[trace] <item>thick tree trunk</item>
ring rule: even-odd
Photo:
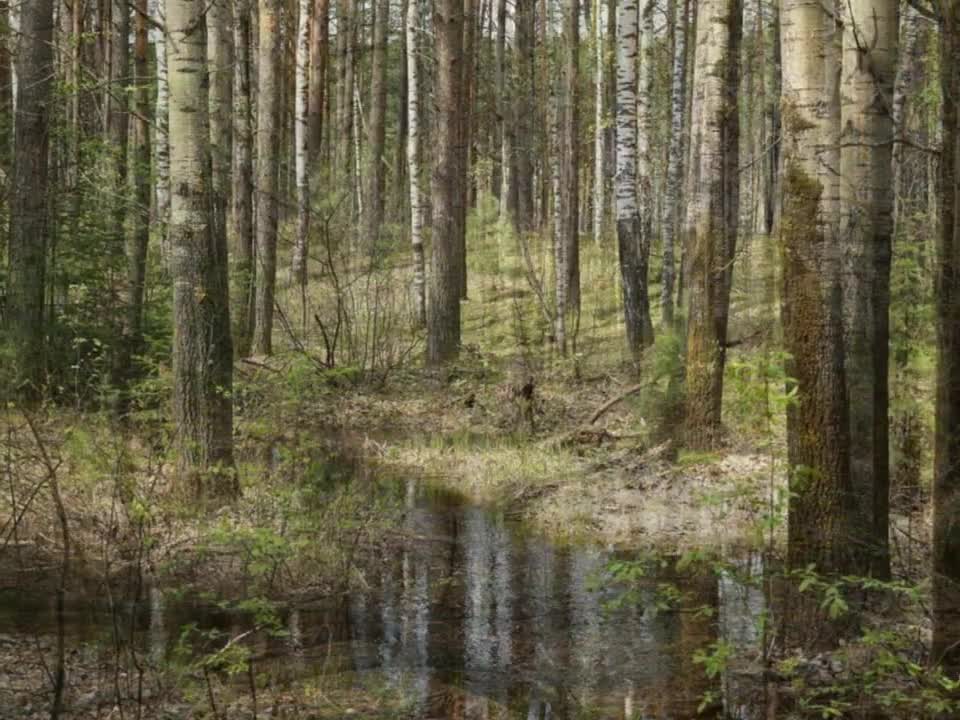
[[[259,0],[259,47],[257,113],[256,220],[256,271],[253,350],[255,354],[266,355],[272,354],[272,338],[276,275],[278,207],[278,157],[280,128],[279,75],[281,44],[278,10],[273,0]]]
[[[643,235],[643,223],[638,205],[636,168],[637,146],[637,90],[636,74],[638,51],[638,0],[622,0],[618,7],[616,47],[617,51],[616,148],[615,201],[619,255],[626,330],[628,346],[635,365],[639,363],[642,349],[654,341],[647,292],[646,240]],[[594,22],[599,23],[599,12]]]
[[[225,237],[217,232],[211,200],[210,147],[207,107],[205,0],[167,0],[168,56],[170,75],[170,134],[172,198],[171,207],[171,271],[174,281],[173,397],[174,425],[177,429],[178,467],[181,482],[200,497],[223,498],[234,496],[239,491],[233,464],[231,387],[233,362],[230,329]]]
[[[940,61],[943,104],[943,137],[940,168],[941,220],[937,290],[938,344],[935,451],[933,490],[934,519],[933,540],[933,661],[942,663],[948,674],[955,675],[960,669],[960,554],[960,75],[956,70],[960,65],[960,2],[944,2],[942,8]]]
[[[407,148],[410,202],[411,241],[413,256],[413,284],[414,310],[417,324],[422,327],[426,327],[426,286],[423,235],[423,206],[420,189],[421,174],[420,155],[420,128],[421,122],[419,96],[420,90],[418,56],[419,4],[418,0],[409,0],[405,21],[407,77],[407,115],[408,119]]]
[[[230,178],[232,153],[233,109],[233,70],[234,66],[232,0],[214,0],[210,5],[207,19],[208,37],[209,95],[213,193],[215,220],[220,228],[225,228],[231,187]]]
[[[886,579],[890,573],[888,532],[889,496],[888,368],[890,283],[893,198],[892,156],[894,136],[893,120],[888,103],[878,101],[878,97],[893,97],[899,33],[897,0],[850,0],[844,9],[840,171],[841,181],[841,241],[843,245],[844,338],[847,391],[850,413],[851,471],[859,549],[868,565],[861,570]]]
[[[329,41],[329,0],[314,0],[313,14],[311,20],[310,38],[309,103],[308,113],[309,119],[309,157],[314,160],[318,159],[322,147],[327,68],[327,60]]]
[[[366,194],[363,243],[373,255],[377,253],[384,211],[386,114],[387,110],[387,87],[386,80],[387,58],[387,39],[389,20],[389,2],[385,0],[376,0],[377,4],[374,21],[369,122],[367,129],[367,177],[368,189]]]
[[[676,246],[681,214],[681,187],[683,176],[684,141],[684,120],[686,100],[686,37],[688,24],[686,6],[683,0],[676,0],[673,22],[674,41],[670,97],[671,101],[671,118],[665,198],[666,211],[664,219],[661,284],[661,310],[664,327],[672,327],[674,323],[674,292],[676,281]]]
[[[20,7],[20,39],[17,60],[13,179],[10,190],[10,229],[8,251],[7,327],[10,346],[14,348],[19,391],[26,397],[35,397],[43,385],[45,362],[44,346],[45,330],[44,314],[47,240],[49,221],[47,210],[48,194],[48,151],[49,147],[52,79],[54,74],[53,49],[53,0],[34,0]]]
[[[780,234],[783,269],[782,315],[785,347],[792,357],[786,372],[796,383],[799,399],[787,409],[787,438],[791,496],[788,514],[788,567],[799,571],[811,564],[822,574],[842,573],[849,570],[851,487],[849,469],[849,435],[842,348],[842,323],[837,282],[836,229],[828,207],[820,169],[824,154],[820,148],[838,144],[831,113],[820,110],[828,97],[826,47],[833,40],[823,29],[833,20],[821,5],[803,0],[783,0],[781,22],[783,57],[783,94],[782,99],[784,171],[783,200]],[[839,629],[827,621],[817,599],[794,593],[792,597],[799,607],[793,609],[787,642],[813,648],[833,645]]]
[[[462,98],[463,28],[463,0],[437,0],[434,4],[434,30],[436,45],[435,115],[434,162],[432,185],[433,208],[432,231],[433,249],[428,313],[427,364],[438,365],[455,358],[459,352],[461,323],[460,319],[461,263],[462,242],[459,233],[463,230],[458,220],[463,197],[461,190],[463,183],[459,146],[461,134],[460,119]]]
[[[687,333],[686,337],[685,424],[686,440],[692,447],[710,448],[718,441],[721,429],[721,412],[729,305],[739,217],[739,121],[738,102],[742,9],[741,0],[699,0],[695,64],[699,70],[694,82],[691,130],[690,190],[685,233],[689,256]]]
[[[296,39],[295,78],[294,155],[297,210],[297,225],[291,264],[291,275],[300,292],[301,314],[301,324],[305,332],[307,325],[307,294],[310,215],[310,178],[308,166],[310,143],[310,121],[308,113],[309,95],[309,55],[312,0],[299,0],[298,26]]]
[[[232,174],[233,189],[232,196],[230,241],[231,295],[232,322],[235,354],[239,357],[245,357],[250,353],[253,329],[255,285],[254,248],[253,183],[253,131],[251,35],[252,31],[252,0],[235,0],[234,13],[234,42],[235,54],[234,77],[234,152]]]

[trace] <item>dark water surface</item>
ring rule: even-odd
[[[756,619],[763,608],[763,594],[728,575],[677,576],[670,567],[631,583],[629,601],[622,603],[624,587],[610,582],[609,563],[629,558],[599,548],[557,547],[496,513],[408,480],[405,484],[404,536],[410,537],[365,569],[366,589],[354,592],[346,602],[290,610],[283,615],[287,636],[256,641],[257,673],[269,673],[273,682],[311,682],[319,688],[358,686],[400,692],[405,699],[404,718],[527,718],[694,718],[707,690],[727,698],[725,711],[741,716],[719,678],[708,681],[703,666],[692,661],[696,651],[719,639],[743,647],[757,643]],[[214,607],[171,599],[155,587],[140,608],[124,607],[119,623],[138,627],[146,652],[156,658],[169,657],[186,622],[233,632],[242,627],[240,619]],[[0,633],[49,633],[55,628],[50,599],[0,592]],[[118,620],[101,605],[72,607],[66,620],[73,638],[104,641]],[[665,582],[685,593],[681,611],[656,609]],[[709,607],[713,613],[692,612],[698,606]],[[716,718],[720,706],[706,715]]]

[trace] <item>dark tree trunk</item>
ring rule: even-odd
[[[378,247],[380,233],[384,212],[385,158],[384,154],[387,102],[386,70],[387,60],[387,36],[389,21],[389,2],[385,0],[377,0],[373,34],[373,51],[367,150],[367,179],[368,187],[365,211],[364,244],[374,253]]]
[[[21,35],[17,69],[18,76],[14,149],[13,180],[11,187],[8,262],[7,324],[10,344],[15,350],[18,391],[28,397],[37,395],[43,383],[45,362],[44,346],[45,330],[44,318],[46,245],[49,228],[48,207],[48,154],[50,133],[51,85],[54,73],[53,58],[53,0],[34,0],[21,6]]]
[[[933,661],[942,662],[948,674],[956,674],[960,668],[960,527],[960,236],[960,89],[960,3],[942,3],[941,53],[943,112],[943,141],[940,165],[941,189],[939,267],[937,282],[938,354],[935,457],[933,491],[934,515],[933,546]]]
[[[314,13],[312,20],[310,43],[310,81],[308,114],[309,118],[309,130],[310,158],[315,161],[319,156],[322,144],[327,73],[329,37],[329,0],[315,0]]]
[[[428,321],[427,364],[437,365],[455,358],[459,352],[461,323],[460,308],[462,239],[460,235],[464,227],[458,221],[463,201],[463,182],[459,146],[461,134],[463,39],[463,0],[436,0],[434,7],[434,29],[436,45],[435,118],[433,145],[434,163],[432,182],[433,209],[432,230],[433,246]]]

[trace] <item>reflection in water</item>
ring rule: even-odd
[[[566,720],[581,717],[647,719],[698,717],[696,708],[707,686],[702,668],[691,663],[694,651],[717,638],[717,625],[725,638],[738,642],[756,641],[753,620],[763,606],[760,592],[729,577],[694,581],[672,578],[699,603],[719,607],[718,620],[686,613],[655,611],[657,587],[665,578],[652,577],[641,580],[638,603],[612,608],[613,591],[602,582],[612,553],[596,549],[558,548],[491,513],[409,481],[403,488],[405,540],[373,561],[364,574],[367,584],[342,602],[292,610],[284,617],[288,635],[258,648],[258,672],[292,680],[313,679],[318,686],[390,687],[404,694],[406,718]],[[155,588],[149,594],[149,611],[142,614],[152,657],[160,661],[185,622],[197,621],[203,627],[232,628],[238,617],[167,599]]]

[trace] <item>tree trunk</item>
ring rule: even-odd
[[[938,355],[934,478],[933,483],[934,526],[933,533],[933,636],[932,661],[942,663],[947,674],[954,675],[960,670],[960,561],[960,230],[960,103],[960,75],[955,71],[960,65],[960,2],[942,3],[940,62],[943,104],[943,137],[940,168],[941,185],[939,263],[937,283]]]
[[[458,208],[458,229],[457,233],[461,243],[461,247],[458,257],[460,280],[460,297],[465,300],[468,296],[466,234],[468,208],[470,204],[471,164],[471,149],[473,144],[474,70],[477,0],[463,0],[464,8],[464,20],[463,61],[461,65],[462,76],[460,112],[459,122],[461,133],[458,149],[461,167],[459,174],[462,185],[460,189],[461,199]]]
[[[273,0],[259,0],[259,46],[257,114],[256,217],[256,269],[253,352],[260,355],[272,354],[272,338],[276,275],[278,206],[278,159],[280,124],[279,83],[281,79],[279,71],[281,44],[278,10]]]
[[[502,220],[510,217],[515,212],[515,201],[511,196],[513,153],[512,135],[514,131],[512,116],[508,119],[510,104],[510,99],[507,94],[508,63],[506,49],[507,0],[497,0],[497,28],[495,52],[496,56],[496,73],[495,82],[497,139],[499,140],[500,164],[498,196],[499,202],[499,215]]]
[[[386,67],[387,63],[387,38],[389,22],[389,0],[375,0],[377,4],[374,22],[371,85],[367,149],[367,177],[368,189],[365,206],[364,244],[374,256],[379,249],[379,241],[384,212],[385,160],[385,138],[387,103]]]
[[[220,228],[226,228],[227,209],[229,205],[231,160],[232,156],[233,70],[234,64],[232,2],[228,0],[214,0],[210,5],[207,18],[208,36],[209,92],[213,196],[215,220]]]
[[[319,156],[323,137],[323,129],[329,37],[329,0],[314,0],[313,14],[311,20],[309,62],[309,102],[308,106],[309,128],[309,157],[315,161]]]
[[[309,91],[310,33],[312,0],[299,0],[299,7],[296,43],[295,74],[294,156],[297,209],[297,225],[291,264],[291,275],[300,292],[301,314],[301,326],[306,332],[307,324],[307,295],[310,212],[310,179],[308,167],[310,144]]]
[[[226,498],[239,493],[233,462],[231,389],[233,364],[229,315],[225,236],[217,233],[211,200],[210,145],[207,106],[205,0],[167,0],[168,53],[170,90],[171,210],[171,272],[174,280],[173,397],[174,425],[177,429],[178,469],[181,482],[199,497]]]
[[[663,233],[663,262],[661,280],[661,309],[664,326],[670,328],[674,323],[674,294],[676,267],[675,250],[679,226],[681,185],[683,176],[684,138],[684,116],[686,97],[686,36],[688,23],[685,3],[681,0],[676,0],[673,22],[674,41],[670,97],[671,101],[670,128],[665,205],[666,209]]]
[[[0,168],[9,176],[12,171],[13,147],[12,143],[13,119],[13,65],[10,47],[12,40],[12,33],[10,13],[10,0],[0,0]],[[81,43],[77,43],[78,49]]]
[[[432,183],[433,212],[432,227],[433,244],[426,361],[430,365],[438,365],[455,358],[459,352],[461,324],[460,320],[461,262],[462,242],[459,234],[463,229],[458,221],[462,197],[463,177],[459,151],[463,72],[463,0],[435,0],[434,12],[435,55],[436,59],[434,163]]]
[[[690,193],[688,199],[686,241],[690,253],[686,356],[685,430],[687,444],[697,448],[711,448],[719,439],[729,305],[739,217],[739,119],[738,104],[742,7],[741,0],[699,0],[695,66],[700,69],[694,81],[691,129]]]
[[[15,350],[17,390],[27,397],[37,397],[44,380],[45,357],[44,348],[45,328],[44,317],[46,241],[48,230],[48,150],[49,146],[52,78],[54,74],[53,49],[53,0],[34,0],[20,7],[20,38],[16,72],[17,76],[14,133],[13,181],[10,188],[10,229],[8,251],[7,325],[9,343]]]
[[[166,31],[160,28],[155,34],[157,84],[155,113],[156,117],[156,131],[154,137],[154,157],[156,177],[155,200],[155,213],[160,239],[161,256],[165,265],[169,267],[170,253],[168,234],[168,227],[170,215],[170,152],[168,136],[169,114],[169,96]],[[165,0],[158,0],[159,21],[165,25]]]
[[[771,6],[772,17],[768,28],[770,51],[770,57],[764,56],[764,111],[762,151],[764,155],[764,172],[761,182],[764,198],[763,206],[764,214],[764,232],[768,235],[773,235],[777,211],[780,177],[781,120],[780,116],[781,76],[780,3],[775,1]],[[773,273],[773,267],[768,270]]]
[[[255,287],[253,193],[253,132],[251,35],[252,29],[252,0],[235,0],[234,15],[234,42],[235,54],[234,77],[234,138],[235,142],[232,173],[231,244],[231,301],[233,336],[235,340],[235,354],[240,358],[250,354],[253,328]]]
[[[579,317],[580,307],[579,238],[579,180],[578,133],[579,129],[578,96],[579,68],[579,9],[578,0],[565,0],[564,7],[562,51],[563,55],[562,86],[560,97],[560,150],[559,154],[560,170],[560,230],[558,253],[562,253],[562,274],[558,263],[557,318],[564,312],[575,320]],[[561,353],[566,353],[565,337],[557,337]]]
[[[413,280],[414,310],[417,323],[421,327],[426,327],[426,312],[425,267],[423,236],[423,210],[420,188],[421,175],[420,154],[420,115],[419,94],[420,90],[418,56],[419,4],[418,0],[409,0],[405,21],[406,42],[408,127],[407,138],[407,152],[410,199],[411,242],[413,254]]]
[[[534,159],[537,149],[535,130],[536,113],[535,56],[536,39],[534,10],[536,0],[516,0],[515,11],[515,28],[513,48],[512,87],[513,127],[507,129],[507,134],[511,136],[513,148],[511,187],[510,192],[516,199],[514,218],[515,227],[522,232],[531,230],[536,224],[534,196]]]
[[[784,168],[783,203],[780,231],[783,272],[782,316],[785,347],[792,357],[786,372],[795,382],[799,397],[787,412],[787,438],[791,496],[788,513],[788,567],[800,571],[812,563],[821,574],[843,573],[849,569],[851,490],[849,467],[849,436],[842,348],[842,324],[837,281],[836,236],[821,177],[822,147],[836,144],[836,133],[829,111],[822,113],[827,87],[826,45],[833,41],[824,28],[832,20],[822,5],[802,0],[783,0],[781,22],[783,57],[783,95],[782,99]],[[800,606],[792,610],[787,642],[811,649],[834,645],[839,631],[819,608],[819,599],[794,592],[792,599]]]
[[[593,209],[593,226],[592,231],[595,243],[600,243],[602,234],[603,224],[605,179],[604,147],[606,130],[604,120],[604,72],[605,68],[602,30],[601,7],[602,0],[597,0],[594,19],[595,68],[594,85],[595,94],[594,143],[594,182],[592,203]],[[618,75],[624,71],[620,66],[620,54],[622,50],[618,30]],[[618,103],[622,102],[620,91],[620,84],[624,80],[618,76]],[[617,158],[618,174],[620,152],[618,146]],[[636,16],[636,6],[634,2],[632,12]],[[619,132],[620,114],[618,109],[618,130]],[[636,18],[634,18],[634,31],[636,34]],[[618,209],[618,237],[620,221]],[[629,344],[633,349],[634,345],[630,340]],[[636,37],[632,41],[636,46]],[[636,56],[632,62],[636,65]],[[628,123],[634,121],[627,118]]]
[[[920,29],[921,17],[918,11],[908,3],[904,7],[900,22],[901,50],[898,54],[898,68],[894,87],[892,112],[895,138],[900,142],[895,142],[893,150],[894,176],[893,218],[893,236],[897,236],[899,230],[906,193],[904,173],[904,163],[906,156],[903,140],[907,138],[908,132],[906,111],[908,103],[908,95],[914,90],[916,81],[921,75],[921,58]]]
[[[615,199],[619,255],[627,341],[634,364],[638,365],[642,349],[653,342],[653,331],[650,319],[647,291],[646,240],[643,235],[643,223],[638,206],[636,168],[637,144],[637,90],[636,73],[638,53],[638,0],[621,0],[618,9],[616,46],[617,52],[616,151]],[[599,11],[594,21],[599,25]]]
[[[889,99],[893,96],[898,44],[898,0],[849,0],[844,13],[840,167],[841,185],[841,240],[843,244],[844,340],[851,451],[851,477],[855,496],[856,522],[860,551],[868,565],[861,570],[882,578],[889,578],[889,390],[888,386],[890,278],[893,200],[892,156],[894,136],[893,119],[888,105],[877,100],[878,93]]]

